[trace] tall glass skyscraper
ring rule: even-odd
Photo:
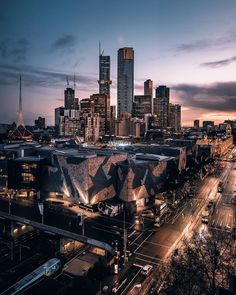
[[[168,126],[169,112],[169,88],[163,85],[162,85],[156,88],[156,96],[154,99],[154,114],[156,114],[158,119],[158,123],[159,127],[164,128],[165,128]]]
[[[133,48],[131,48],[126,47],[118,50],[118,69],[117,78],[118,76],[117,84],[118,116],[119,118],[123,112],[133,113],[132,112],[133,99],[134,91],[134,52]]]
[[[112,82],[110,79],[110,56],[103,56],[101,53],[99,56],[99,81],[98,79],[99,87],[99,93],[101,94],[105,94],[110,97],[110,85]]]

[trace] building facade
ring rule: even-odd
[[[134,98],[133,107],[133,109],[132,113],[134,117],[143,118],[144,118],[145,114],[151,114],[152,112],[152,97],[149,95],[135,95]]]
[[[110,97],[110,85],[112,82],[110,79],[110,56],[103,56],[101,53],[99,56],[99,78],[98,82],[99,86],[99,92],[100,94],[104,94]]]
[[[94,108],[94,113],[95,113],[99,114],[100,120],[100,136],[102,136],[106,134],[110,134],[110,96],[109,96],[105,94],[94,94],[90,96],[91,101],[93,102]]]
[[[64,105],[66,109],[78,109],[78,98],[75,98],[75,90],[73,88],[67,87],[64,91]]]
[[[177,132],[181,130],[181,106],[177,104],[171,104],[170,102],[169,107],[169,127],[171,127]]]
[[[158,115],[157,116],[158,126],[161,128],[166,128],[168,127],[169,111],[169,88],[165,86],[162,85],[156,88],[156,96],[154,99],[154,114]]]
[[[118,105],[117,103],[118,111],[118,117],[120,117],[123,112],[126,112],[131,113],[132,111],[133,98],[134,90],[134,52],[133,48],[129,48],[125,47],[127,48],[122,48],[118,50],[118,69],[117,78],[118,76],[117,85],[117,95]]]

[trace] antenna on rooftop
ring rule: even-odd
[[[69,80],[68,76],[66,76],[67,84],[68,87],[69,85]]]
[[[101,49],[101,42],[99,40],[99,56],[102,56],[104,52],[105,51]]]

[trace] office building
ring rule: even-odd
[[[85,113],[84,116],[84,141],[87,142],[95,142],[99,139],[100,125],[100,121],[99,114],[95,113]]]
[[[110,85],[112,82],[110,79],[110,56],[103,56],[100,52],[99,59],[99,78],[98,82],[99,86],[99,92],[100,94],[104,94],[110,97]]]
[[[169,127],[171,127],[177,132],[181,130],[181,106],[177,104],[171,104],[170,102],[169,107]]]
[[[116,107],[115,105],[111,105],[110,108],[110,134],[113,135],[115,134],[115,130],[116,114]]]
[[[161,128],[165,128],[168,127],[169,107],[169,88],[163,85],[156,88],[156,97],[154,98],[153,105],[154,110],[153,113],[157,115],[158,126]]]
[[[78,109],[78,98],[75,98],[75,90],[73,88],[67,87],[64,91],[64,107],[67,109]]]
[[[133,117],[144,118],[145,114],[151,114],[152,112],[152,97],[149,95],[136,95],[134,96],[133,109],[133,113],[132,111]]]
[[[94,94],[90,96],[90,98],[94,105],[94,113],[95,113],[99,114],[100,120],[100,136],[102,136],[106,134],[110,134],[110,97],[105,94]]]
[[[94,101],[89,98],[85,98],[85,99],[80,100],[80,109],[81,113],[93,113],[94,111]]]
[[[150,79],[149,79],[145,81],[144,84],[144,95],[148,95],[151,96],[151,112],[153,115],[153,81]]]
[[[120,117],[123,112],[126,112],[131,113],[132,111],[133,98],[134,88],[134,52],[133,48],[129,48],[125,47],[127,48],[122,48],[118,50],[118,69],[117,78],[118,76],[117,85],[117,95],[118,105],[117,103],[118,111],[118,117]]]

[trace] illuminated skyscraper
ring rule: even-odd
[[[118,111],[118,117],[120,117],[123,112],[127,112],[130,113],[132,112],[132,108],[134,91],[134,52],[133,48],[131,48],[126,47],[118,50],[118,71],[117,75],[118,79],[117,84],[117,89]]]
[[[110,56],[103,56],[103,54],[99,48],[99,78],[98,82],[99,86],[99,93],[101,94],[105,94],[110,97],[110,85],[112,82],[110,79]]]
[[[154,110],[154,114],[156,114],[157,115],[158,125],[161,128],[165,128],[168,126],[169,112],[169,88],[165,86],[160,86],[156,88],[156,96],[154,99],[154,107],[153,105]]]

